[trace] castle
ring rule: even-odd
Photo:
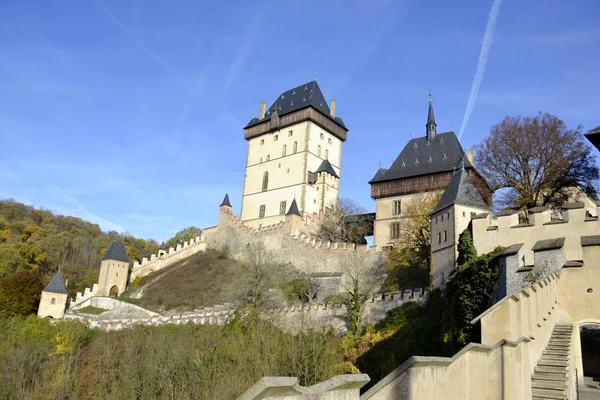
[[[130,265],[122,243],[112,243],[102,263],[98,283],[71,301],[72,308],[106,296],[120,296],[130,280],[150,274],[198,252],[227,246],[235,258],[250,243],[261,242],[279,258],[301,269],[310,264],[312,273],[322,284],[321,297],[339,292],[344,276],[341,261],[349,255],[358,254],[370,263],[382,263],[383,249],[398,241],[405,205],[435,193],[440,198],[430,216],[432,259],[432,287],[443,288],[457,263],[459,235],[471,224],[474,244],[478,254],[485,254],[500,245],[506,249],[498,256],[502,270],[493,296],[495,304],[471,323],[481,323],[481,344],[469,344],[452,358],[413,356],[359,398],[366,399],[509,399],[576,398],[586,374],[600,374],[599,361],[588,356],[579,339],[579,330],[589,325],[600,325],[600,276],[599,272],[600,240],[599,205],[576,188],[559,215],[545,206],[528,209],[528,223],[521,223],[516,211],[508,209],[492,216],[489,187],[477,171],[471,150],[464,151],[454,132],[438,133],[431,98],[423,136],[411,139],[388,169],[379,169],[369,182],[376,209],[373,225],[374,246],[326,242],[315,238],[312,233],[327,211],[338,200],[341,169],[342,144],[347,138],[348,129],[336,112],[336,100],[327,103],[315,80],[282,93],[269,108],[261,101],[258,117],[251,120],[243,130],[248,146],[240,217],[235,215],[228,194],[220,204],[217,225],[203,230],[202,236],[167,250],[163,245],[156,255]],[[343,375],[310,388],[298,387],[296,378],[264,378],[242,395],[240,399],[322,399],[335,398],[358,399],[358,390],[370,379],[364,375]],[[62,318],[67,304],[67,291],[59,271],[42,293],[39,315]],[[149,324],[207,321],[213,318],[221,322],[227,321],[229,311],[212,309],[166,319],[149,315],[143,320]],[[107,321],[107,330],[130,326],[133,321]],[[591,132],[587,137],[597,146],[597,133]],[[397,299],[406,297],[399,293],[389,297]]]

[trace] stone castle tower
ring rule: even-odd
[[[41,297],[38,310],[38,317],[50,317],[55,319],[63,317],[66,307],[68,299],[68,292],[64,283],[60,269],[58,271],[42,291]]]
[[[98,284],[98,296],[117,296],[123,293],[126,289],[128,280],[129,268],[130,263],[126,253],[123,242],[114,241],[108,249],[106,254],[101,263]]]
[[[333,98],[329,106],[315,80],[282,93],[267,110],[265,101],[261,102],[259,116],[252,119],[244,129],[248,146],[242,203],[241,220],[245,224],[256,228],[284,221],[293,200],[297,202],[298,211],[303,215],[318,213],[337,203],[339,190],[342,144],[346,139],[348,130],[341,119],[336,116],[336,104]]]

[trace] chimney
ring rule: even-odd
[[[263,119],[265,117],[266,109],[266,101],[261,101],[260,104],[259,119]]]
[[[332,98],[330,102],[330,114],[332,118],[335,118],[336,112],[336,102],[335,98]]]
[[[473,149],[471,148],[470,147],[467,151],[467,157],[472,166],[474,166],[474,162]]]

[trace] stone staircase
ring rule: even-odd
[[[561,325],[557,324],[554,329],[549,342],[535,368],[532,378],[532,400],[555,399],[567,399],[567,372],[569,363],[572,329],[572,325]]]

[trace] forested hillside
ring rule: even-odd
[[[0,313],[5,315],[26,314],[33,312],[39,299],[39,292],[60,266],[67,283],[71,297],[86,287],[91,287],[97,280],[99,266],[109,244],[114,240],[124,241],[128,256],[132,262],[149,256],[158,250],[158,244],[154,239],[147,240],[136,238],[126,233],[111,232],[103,232],[99,226],[76,217],[57,215],[48,210],[35,208],[10,200],[2,200],[0,204]]]

